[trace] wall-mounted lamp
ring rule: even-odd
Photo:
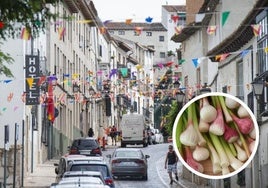
[[[184,100],[185,94],[184,93],[180,91],[181,92],[177,92],[176,95],[176,99],[178,103],[182,103]]]
[[[74,83],[73,86],[73,93],[78,93],[80,90],[80,86],[76,83]]]
[[[180,83],[177,79],[173,84],[174,88],[179,88],[180,87]]]
[[[264,85],[264,83],[262,79],[254,79],[254,80],[251,84],[253,88],[253,92],[257,100],[259,101],[261,96],[263,95]]]
[[[207,83],[204,83],[204,85],[200,90],[200,94],[210,93],[211,92],[211,88],[208,87]]]

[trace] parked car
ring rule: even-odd
[[[55,183],[51,185],[51,188],[73,188],[77,187],[90,188],[109,188],[109,186],[105,185],[102,181],[102,180],[97,177],[74,177],[70,178],[62,179],[59,183]]]
[[[98,161],[90,160],[88,161],[74,161],[70,162],[68,166],[67,171],[97,171],[101,172],[104,178],[106,186],[107,185],[109,185],[110,188],[114,188],[115,186],[111,171],[109,166],[107,162],[105,161]]]
[[[144,155],[141,149],[137,148],[118,148],[116,149],[115,149],[112,155],[107,155],[108,158],[110,158],[110,164],[113,177],[119,177],[123,176],[130,177],[135,177],[139,176],[143,178],[141,179],[148,180],[148,163],[147,159],[151,156],[147,155]]]
[[[102,151],[100,146],[97,140],[98,139],[96,139],[92,137],[87,137],[83,138],[80,138],[73,140],[72,145],[68,147],[69,149],[69,154],[79,154],[89,156],[102,156]]]
[[[97,171],[67,171],[63,174],[62,179],[62,180],[70,178],[79,177],[95,177],[100,179],[103,183],[104,185],[105,183],[105,181],[103,176],[101,172]]]
[[[56,178],[55,182],[59,182],[62,178],[64,174],[67,170],[69,164],[74,161],[83,161],[81,162],[90,161],[104,161],[104,158],[102,156],[96,157],[98,156],[90,157],[92,156],[78,155],[74,155],[66,154],[59,159],[59,163],[56,163],[54,164],[55,168]]]

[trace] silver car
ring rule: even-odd
[[[113,177],[142,177],[143,180],[148,180],[148,163],[147,159],[151,156],[147,155],[144,155],[141,149],[137,148],[119,148],[115,149],[112,155],[107,155],[108,158],[110,158],[110,164]]]
[[[70,178],[62,179],[59,183],[55,183],[51,185],[51,188],[68,188],[82,187],[93,188],[109,188],[109,186],[105,185],[102,180],[97,177],[74,177]]]

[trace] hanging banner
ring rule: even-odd
[[[39,83],[38,85],[39,79],[39,56],[31,55],[26,55],[25,58],[25,82],[26,96],[26,100],[25,104],[28,105],[35,105],[39,104],[40,92]]]

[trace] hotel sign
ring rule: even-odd
[[[25,58],[25,77],[26,99],[26,105],[35,105],[39,104],[40,93],[40,89],[38,84],[39,78],[39,72],[40,68],[39,63],[39,56],[31,55],[26,55]]]

